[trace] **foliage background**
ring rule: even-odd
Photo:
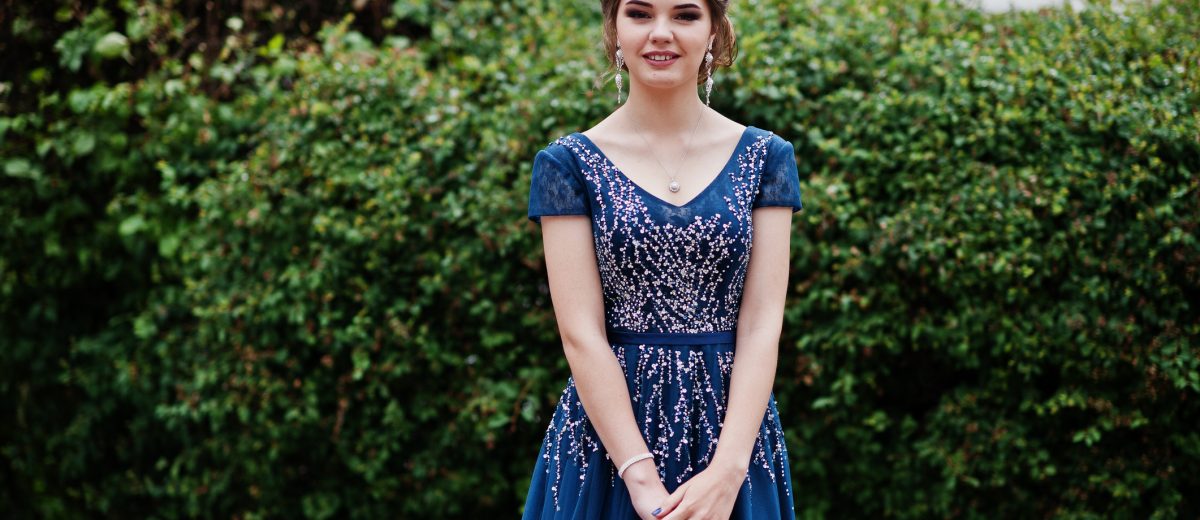
[[[470,517],[519,513],[538,445],[568,371],[557,341],[536,227],[524,218],[532,156],[556,137],[589,126],[614,109],[611,89],[595,82],[603,67],[596,2],[520,1],[143,2],[138,0],[8,3],[0,21],[0,453],[0,509],[15,517]],[[788,435],[798,514],[804,517],[1197,517],[1200,474],[1197,233],[1200,159],[1200,13],[1189,0],[993,15],[931,1],[753,1],[733,6],[741,58],[717,77],[713,106],[735,120],[772,130],[795,143],[807,207],[797,218],[790,291],[776,390]]]

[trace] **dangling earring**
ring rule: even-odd
[[[713,85],[712,72],[712,63],[714,58],[711,52],[712,47],[712,43],[710,40],[710,44],[705,56],[705,62],[707,69],[707,79],[705,83],[706,99],[706,106],[708,106],[710,101],[710,96]]]
[[[618,40],[615,54],[616,70],[615,82],[618,90],[617,103],[621,105],[622,81],[621,70],[624,66],[624,62],[623,53]]]

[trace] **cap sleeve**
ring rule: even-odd
[[[538,152],[534,159],[528,206],[528,219],[541,225],[541,216],[576,215],[590,215],[586,185],[577,169],[568,167],[551,152],[553,145]]]
[[[752,205],[753,208],[769,206],[784,206],[793,207],[793,213],[802,209],[801,194],[797,164],[793,144],[777,136],[773,136],[771,140],[759,190]]]

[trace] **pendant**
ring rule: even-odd
[[[670,191],[674,193],[679,191],[680,187],[679,183],[675,181],[671,181],[668,186]]]

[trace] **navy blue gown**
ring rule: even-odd
[[[718,176],[698,195],[681,207],[662,200],[629,179],[581,132],[560,137],[535,155],[527,218],[540,224],[542,215],[589,215],[604,298],[607,339],[624,373],[634,415],[656,463],[661,481],[669,492],[708,466],[714,456],[726,411],[735,349],[735,328],[752,246],[752,209],[765,206],[790,206],[794,212],[802,209],[798,173],[792,144],[768,131],[749,126]],[[572,377],[568,379],[543,440],[526,499],[523,519],[635,519],[631,498],[581,404]],[[791,478],[784,436],[773,393],[762,421],[745,480],[739,492],[731,519],[795,518]]]

